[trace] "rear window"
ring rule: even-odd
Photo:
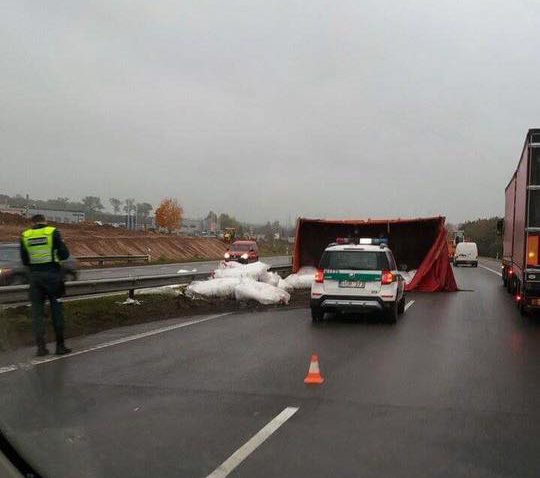
[[[320,261],[319,268],[324,269],[353,270],[364,270],[375,271],[389,269],[388,258],[384,252],[362,251],[325,251]]]

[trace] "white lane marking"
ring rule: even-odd
[[[0,368],[0,374],[14,371],[20,369],[25,369],[29,367],[64,359],[99,350],[113,346],[122,344],[174,330],[185,327],[202,323],[220,318],[231,314],[230,312],[211,316],[201,319],[194,320],[157,329],[125,337],[100,344],[82,350],[76,351],[66,355],[54,356],[42,359],[34,359],[27,363],[12,364]]]
[[[408,302],[405,306],[404,310],[407,311],[415,302],[416,301],[412,300]]]
[[[478,266],[493,273],[501,277],[502,277],[502,273],[495,270],[487,267],[481,264],[477,264],[480,265]]]
[[[210,474],[206,478],[225,478],[262,444],[280,427],[300,409],[297,407],[287,407],[278,415],[274,418],[263,428],[234,453],[224,462]]]
[[[17,370],[18,367],[15,365],[8,365],[10,366],[0,367],[0,374],[9,372]]]

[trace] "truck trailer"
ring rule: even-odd
[[[498,225],[499,232],[503,235],[503,249],[502,276],[503,284],[514,297],[521,313],[540,308],[540,275],[539,252],[540,226],[540,129],[529,129],[517,168],[505,190],[505,214],[504,221]]]

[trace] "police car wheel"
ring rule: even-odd
[[[402,315],[405,311],[405,307],[406,303],[405,295],[403,295],[402,299],[399,301],[398,306],[398,314]]]
[[[385,321],[392,324],[397,322],[398,316],[398,304],[399,303],[395,302],[385,311]]]
[[[318,322],[323,320],[324,316],[324,312],[322,308],[320,307],[311,307],[311,313],[312,321],[314,322]]]

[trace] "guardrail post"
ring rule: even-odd
[[[130,299],[134,299],[134,295],[135,291],[134,289],[129,289],[128,294],[128,298]]]
[[[101,267],[102,266],[105,264],[105,261],[103,260],[99,260],[98,263]]]

